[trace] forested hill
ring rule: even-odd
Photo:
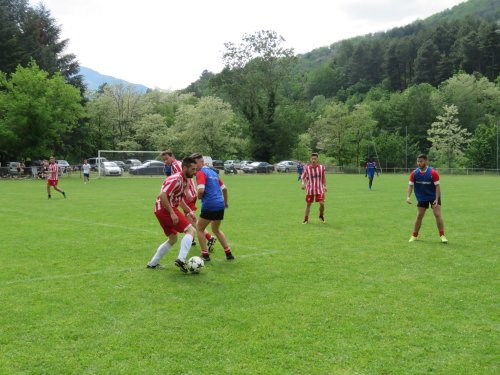
[[[461,70],[469,73],[478,72],[492,80],[498,75],[500,58],[498,51],[500,40],[496,19],[500,19],[500,2],[492,0],[471,0],[421,21],[417,21],[407,26],[336,42],[330,46],[316,49],[299,57],[299,69],[307,78],[306,90],[309,98],[322,94],[327,97],[338,96],[341,100],[350,94],[367,92],[370,88],[384,81],[389,90],[402,90],[416,83],[428,83],[435,86],[452,76],[454,72]]]

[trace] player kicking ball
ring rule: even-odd
[[[411,173],[407,193],[406,203],[411,204],[411,196],[413,188],[417,199],[417,215],[412,236],[410,237],[409,242],[413,242],[417,240],[422,221],[427,209],[431,206],[435,217],[441,241],[443,244],[447,244],[448,241],[444,234],[444,223],[441,212],[441,197],[440,180],[438,172],[433,168],[428,165],[428,160],[426,154],[420,154],[417,158],[417,163],[418,167]]]
[[[197,233],[199,242],[201,247],[202,257],[205,261],[210,261],[209,251],[207,243],[206,232],[207,225],[211,224],[212,233],[215,235],[224,249],[227,260],[235,260],[224,234],[220,229],[221,224],[224,217],[225,208],[228,208],[228,193],[226,187],[215,171],[208,167],[205,167],[203,158],[201,154],[194,154],[190,156],[196,161],[198,171],[196,175],[198,197],[202,202],[201,212],[197,224]]]
[[[183,197],[188,187],[189,179],[192,179],[196,172],[196,162],[191,158],[185,158],[182,162],[182,172],[170,176],[165,179],[163,183],[155,204],[155,215],[169,240],[160,245],[150,262],[146,266],[150,269],[161,268],[159,262],[161,259],[177,241],[177,233],[185,233],[184,239],[182,239],[178,257],[175,261],[175,265],[184,273],[188,272],[185,262],[191,246],[195,233],[195,229],[185,216],[179,211],[178,207],[180,204],[183,209],[188,210],[188,208],[184,202]]]

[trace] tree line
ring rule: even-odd
[[[141,94],[126,86],[105,84],[95,92],[84,92],[75,71],[66,67],[78,67],[74,56],[62,54],[65,41],[59,41],[60,29],[44,7],[30,8],[25,1],[0,1],[0,19],[38,19],[39,34],[52,35],[41,43],[24,48],[24,42],[0,64],[0,158],[5,161],[29,157],[33,159],[54,153],[73,162],[95,155],[98,149],[147,150],[171,148],[179,155],[200,151],[218,159],[240,158],[274,162],[283,159],[306,159],[312,150],[319,151],[339,166],[359,166],[368,158],[377,154],[383,167],[405,167],[417,152],[429,152],[437,165],[494,168],[496,164],[496,135],[500,115],[499,36],[491,33],[496,23],[470,18],[426,26],[419,23],[385,33],[355,38],[300,56],[285,46],[285,39],[274,31],[266,30],[244,35],[240,42],[226,42],[223,57],[225,68],[218,74],[204,71],[198,80],[184,90],[173,92],[154,90]],[[0,46],[16,43],[24,38],[9,38],[17,26],[19,36],[30,28],[19,28],[15,22],[0,23]],[[429,75],[445,57],[450,59],[451,68]],[[429,42],[436,46],[439,55],[426,53]],[[478,48],[475,55],[465,47],[472,43]],[[13,13],[20,12],[24,16],[10,17],[6,9]]]

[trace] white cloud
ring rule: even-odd
[[[81,64],[102,73],[149,86],[170,89],[179,89],[196,80],[205,68],[218,73],[222,68],[222,57],[223,44],[228,41],[239,42],[243,34],[265,29],[274,30],[287,39],[287,46],[294,48],[297,53],[303,53],[339,40],[404,25],[418,18],[423,18],[458,4],[464,0],[324,0],[292,0],[288,1],[258,0],[243,2],[235,0],[194,0],[182,1],[148,0],[137,1],[121,0],[43,0],[45,4],[62,28],[62,37],[70,39],[69,52],[74,53]]]

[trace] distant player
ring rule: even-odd
[[[183,200],[184,195],[188,186],[188,181],[193,178],[196,172],[196,162],[191,158],[185,158],[182,162],[182,169],[181,173],[174,174],[166,178],[163,183],[155,204],[155,215],[169,240],[160,245],[150,262],[149,262],[146,267],[152,269],[160,267],[159,261],[177,241],[177,233],[186,233],[181,242],[181,245],[178,257],[174,263],[182,272],[186,273],[187,269],[185,262],[191,246],[195,233],[195,229],[185,216],[179,211],[178,206],[187,209]],[[195,215],[191,211],[188,215]]]
[[[208,167],[204,166],[204,161],[201,154],[193,154],[191,157],[196,160],[198,171],[196,175],[197,183],[198,198],[202,201],[201,213],[198,221],[197,232],[202,252],[202,258],[206,261],[210,261],[209,251],[208,249],[205,230],[210,223],[212,231],[222,245],[224,249],[227,260],[235,260],[229,245],[224,234],[220,229],[221,222],[224,218],[225,209],[228,208],[228,195],[227,188],[214,170]]]
[[[377,170],[377,163],[370,158],[365,167],[365,177],[368,177],[369,181],[369,190],[372,190],[372,186],[375,173],[379,176],[379,174]]]
[[[300,161],[298,161],[297,164],[298,180],[299,181],[301,181],[303,172],[304,170],[304,166],[302,162]]]
[[[417,159],[417,163],[418,167],[411,173],[407,193],[407,203],[411,205],[411,195],[413,187],[417,201],[417,215],[412,236],[410,238],[409,243],[417,240],[424,215],[429,206],[431,206],[434,214],[442,243],[447,244],[448,241],[444,234],[444,222],[441,213],[441,197],[440,180],[438,172],[427,164],[428,162],[426,154],[420,154]]]
[[[168,150],[161,152],[161,156],[167,166],[170,166],[171,170],[171,174],[173,175],[173,174],[182,172],[182,166],[181,162],[176,159],[175,156],[172,151]]]
[[[84,184],[86,184],[90,182],[89,180],[90,176],[90,167],[91,169],[90,163],[89,165],[86,159],[85,159],[82,165],[82,169],[84,181]]]
[[[51,189],[53,186],[55,190],[59,192],[66,198],[66,193],[58,188],[59,172],[58,164],[56,163],[55,158],[54,156],[51,156],[49,160],[48,170],[47,191],[48,195],[48,199],[51,199]]]
[[[325,167],[318,163],[318,153],[311,153],[311,163],[305,166],[302,176],[302,189],[306,191],[306,206],[303,224],[308,224],[311,204],[315,201],[319,203],[320,206],[319,211],[319,218],[322,223],[325,223],[324,214],[324,209],[325,191],[327,193],[325,173]]]

